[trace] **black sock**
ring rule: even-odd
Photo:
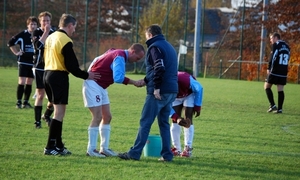
[[[57,127],[57,133],[56,142],[56,146],[59,148],[63,148],[64,146],[64,145],[62,141],[62,127],[63,123],[61,122],[60,121],[60,126]]]
[[[24,100],[28,102],[29,99],[32,91],[32,85],[26,84],[24,92]]]
[[[265,90],[267,95],[267,97],[270,103],[271,107],[275,105],[273,94],[271,89],[270,88],[266,88]]]
[[[18,84],[17,89],[17,100],[20,101],[21,101],[23,96],[24,90],[24,85]]]
[[[58,131],[61,131],[62,122],[59,121],[55,119],[53,119],[50,124],[49,130],[48,141],[46,147],[47,149],[55,147],[55,145],[58,134],[60,134],[62,133]]]
[[[278,109],[281,110],[283,105],[284,100],[285,96],[284,98],[284,92],[283,91],[279,91],[278,94]]]
[[[35,116],[35,120],[36,122],[41,121],[42,106],[35,106],[34,109]]]
[[[53,110],[53,105],[49,106],[47,106],[47,108],[45,112],[44,113],[44,117],[46,118],[50,118],[51,114],[52,116]]]

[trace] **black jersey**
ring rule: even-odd
[[[290,57],[290,47],[284,41],[280,40],[277,41],[277,42],[273,44],[272,52],[271,55],[268,66],[268,70],[270,70],[270,74],[281,77],[287,77],[288,69],[288,64]]]
[[[39,40],[43,34],[44,33],[42,29],[41,28],[37,28],[33,33],[33,37],[34,37],[32,41],[34,47],[34,51],[33,60],[34,66],[36,69],[37,70],[44,70],[44,60],[43,56],[44,50],[44,44],[41,42]],[[50,28],[49,35],[55,31],[51,29]]]
[[[14,36],[8,41],[7,46],[9,47],[14,46],[18,44],[20,46],[20,50],[24,51],[22,52],[24,53],[20,56],[18,56],[18,60],[19,64],[31,65],[32,67],[33,63],[33,57],[34,49],[31,40],[31,33],[27,30],[25,30]]]

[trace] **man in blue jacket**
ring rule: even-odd
[[[122,153],[118,155],[121,159],[130,160],[128,159],[139,160],[143,149],[147,141],[151,127],[156,117],[157,117],[162,141],[162,148],[160,161],[171,161],[173,158],[173,154],[171,150],[171,143],[170,130],[169,117],[172,107],[172,103],[175,99],[178,93],[177,60],[177,55],[175,50],[171,44],[165,40],[159,25],[152,25],[147,27],[145,33],[147,41],[146,42],[148,49],[146,56],[146,75],[144,79],[140,81],[140,86],[146,85],[147,89],[147,94],[140,121],[140,125],[135,142],[128,152]]]

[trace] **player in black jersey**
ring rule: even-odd
[[[49,35],[55,31],[51,29],[51,20],[52,16],[50,12],[46,11],[40,13],[38,17],[41,27],[37,28],[33,33],[32,42],[33,42],[34,50],[34,67],[33,69],[35,73],[36,85],[36,97],[34,107],[35,122],[36,128],[41,128],[41,116],[47,123],[49,127],[51,121],[50,117],[53,111],[53,105],[49,102],[48,102],[46,111],[45,112],[43,116],[42,115],[42,109],[43,101],[45,94],[45,87],[43,82],[44,68],[44,61],[43,57],[44,49],[44,45],[45,41],[48,36]]]
[[[290,57],[290,48],[287,43],[282,40],[281,41],[280,34],[278,33],[274,33],[270,35],[270,41],[272,45],[272,51],[268,66],[267,73],[268,76],[264,85],[264,88],[266,92],[268,100],[269,100],[270,106],[267,112],[282,113],[282,108],[284,100],[284,85],[286,85],[287,80],[288,68],[288,64]],[[277,85],[278,95],[278,107],[276,107],[274,100],[273,93],[271,89],[271,88],[273,84]]]
[[[27,29],[12,37],[7,44],[7,45],[10,49],[18,58],[18,63],[19,75],[17,91],[17,99],[16,108],[20,109],[23,108],[32,108],[29,102],[29,98],[31,94],[32,88],[32,84],[34,76],[32,71],[33,61],[33,54],[34,50],[32,44],[31,39],[33,31],[36,30],[38,21],[36,17],[32,16],[30,16],[27,20]],[[22,99],[24,93],[23,105],[22,103]]]

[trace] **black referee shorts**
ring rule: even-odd
[[[46,70],[44,73],[44,79],[43,77],[45,87],[46,95],[47,93],[48,100],[54,104],[68,104],[69,86],[69,79],[68,72],[64,71],[50,71]]]
[[[271,73],[267,78],[266,82],[270,84],[281,85],[286,85],[287,79],[286,77],[281,77],[272,75]]]

